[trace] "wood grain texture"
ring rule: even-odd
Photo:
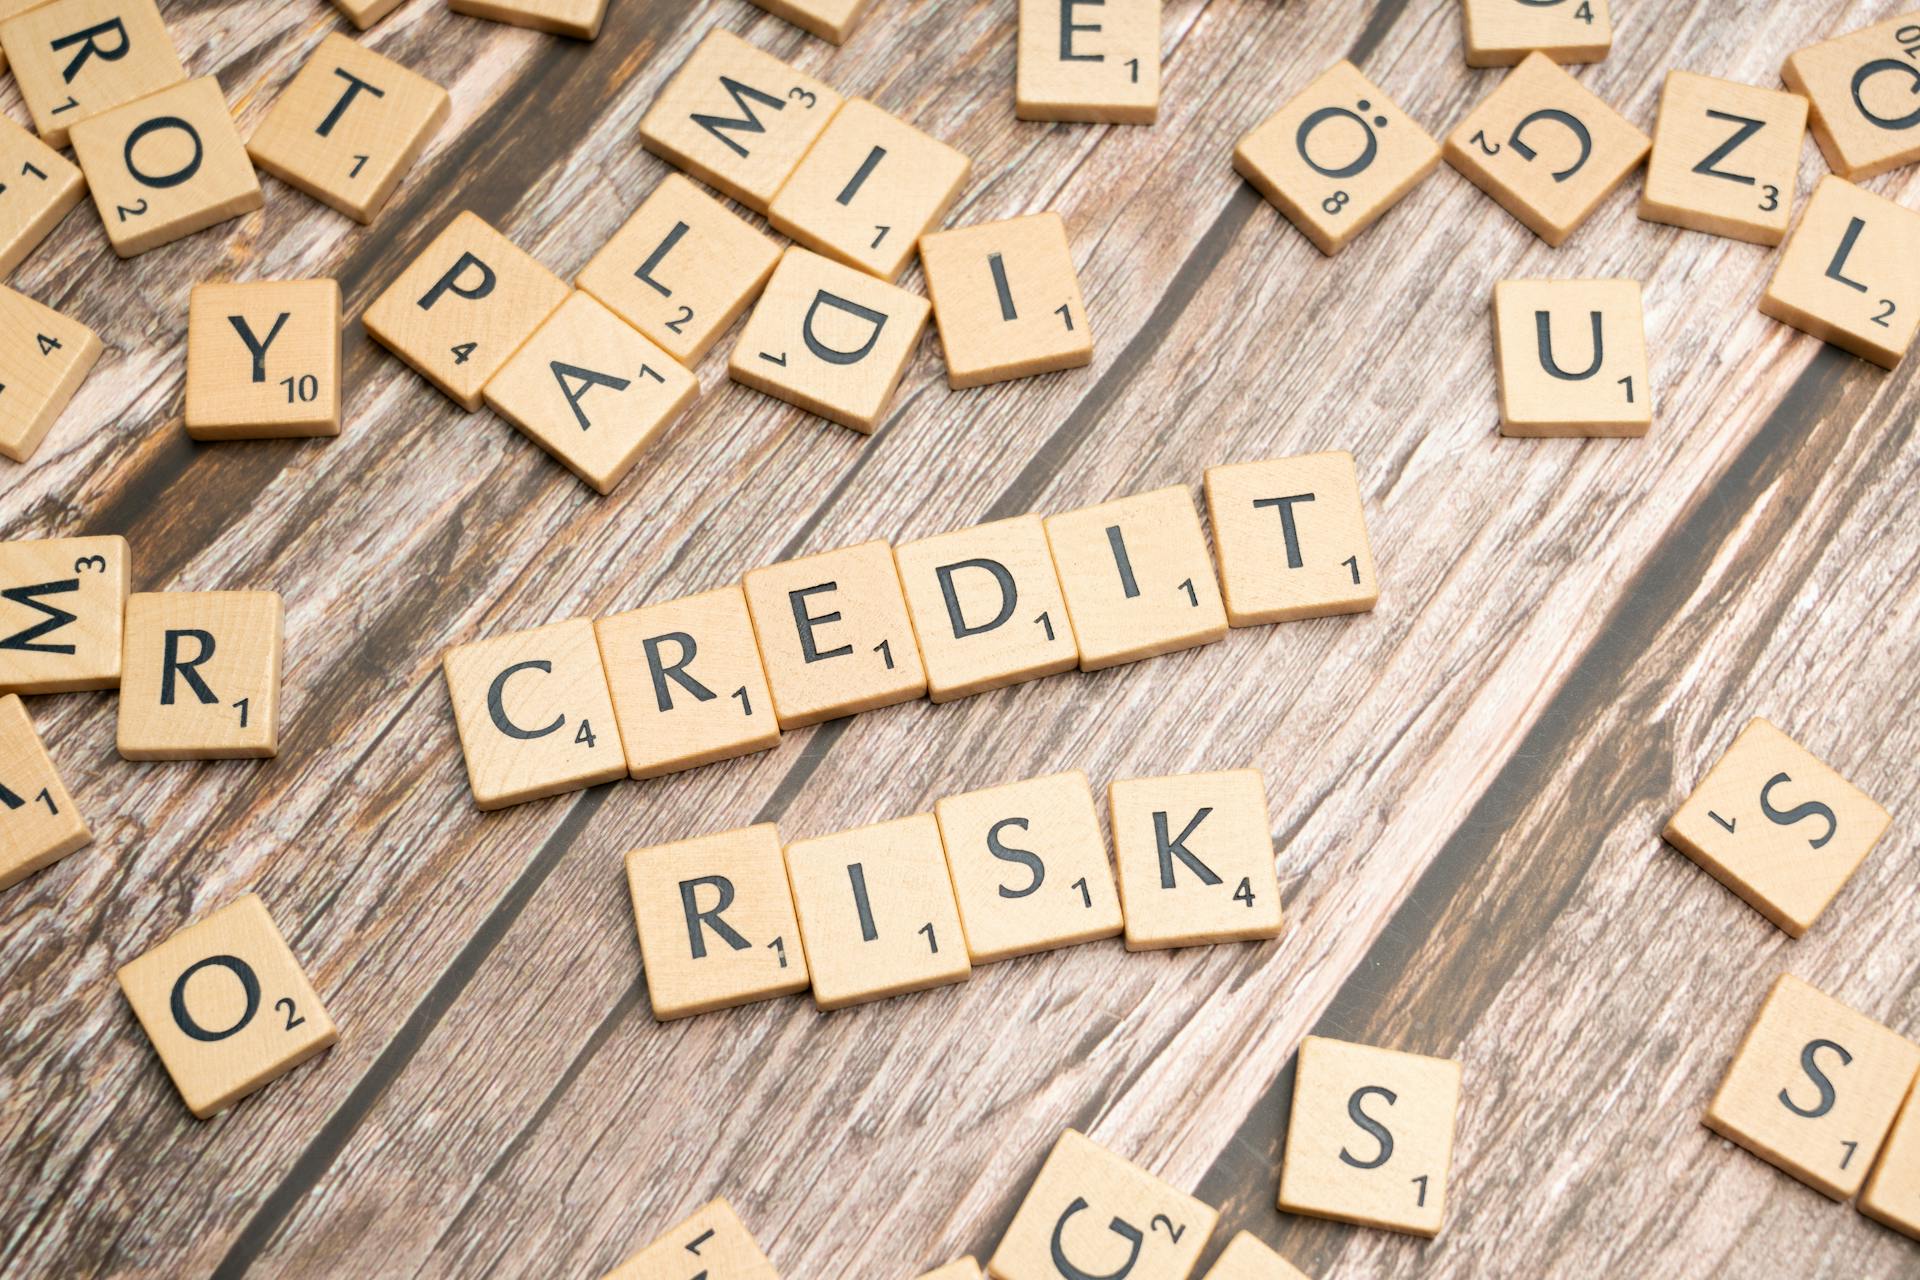
[[[138,590],[277,589],[288,608],[280,758],[134,766],[114,754],[111,694],[36,697],[32,712],[97,839],[0,897],[0,1176],[10,1191],[0,1270],[10,1275],[598,1275],[718,1193],[729,1198],[786,1277],[894,1276],[993,1250],[1047,1150],[1069,1124],[1223,1212],[1218,1242],[1248,1228],[1313,1275],[1887,1274],[1915,1267],[1915,1245],[1707,1133],[1698,1117],[1774,975],[1787,969],[1908,1034],[1920,1028],[1920,906],[1910,894],[1920,686],[1914,360],[1884,373],[1755,312],[1774,257],[1760,247],[1640,222],[1634,178],[1557,252],[1445,169],[1329,262],[1231,170],[1233,142],[1342,56],[1439,136],[1501,75],[1463,66],[1455,0],[1168,0],[1161,116],[1153,128],[1021,124],[1013,119],[1013,7],[1002,0],[882,1],[838,51],[739,0],[616,0],[591,45],[461,18],[411,0],[363,38],[451,89],[454,111],[371,232],[269,178],[264,209],[123,264],[83,210],[15,271],[13,285],[95,328],[110,348],[29,466],[5,471],[5,537],[125,533]],[[719,24],[973,156],[955,225],[1053,208],[1065,218],[1098,344],[1091,368],[954,394],[927,333],[881,431],[864,438],[724,381],[728,338],[699,363],[704,395],[603,500],[502,422],[466,415],[365,338],[356,317],[458,210],[471,209],[569,277],[668,171],[635,140],[640,115],[703,33]],[[786,735],[776,750],[661,780],[617,783],[488,815],[473,810],[438,663],[447,645],[710,589],[779,558],[1199,481],[1205,466],[1338,448],[1354,452],[1382,589],[1372,613],[1233,631],[1218,644],[1092,675],[1069,673],[938,707],[922,700]],[[628,849],[772,819],[790,841],[923,811],[939,796],[1072,767],[1112,778],[1250,766],[1265,773],[1289,926],[1278,942],[1129,956],[1113,941],[991,965],[960,986],[824,1016],[799,997],[657,1026],[648,1011],[620,857]],[[245,889],[259,891],[342,1030],[337,1047],[211,1124],[189,1119],[111,980],[114,967]],[[1431,1244],[1274,1211],[1295,1047],[1311,1031],[1464,1062],[1447,1229]],[[1753,714],[1778,723],[1894,812],[1894,827],[1808,937],[1792,943],[1657,837],[1664,821]],[[188,286],[201,279],[334,276],[346,298],[345,429],[337,440],[193,444],[180,426]],[[1499,278],[1640,278],[1660,412],[1642,441],[1500,440],[1486,306]],[[1889,0],[1642,0],[1619,13],[1612,55],[1578,76],[1644,131],[1671,66],[1771,86],[1788,51],[1900,11]],[[190,74],[218,73],[245,135],[338,15],[327,6],[193,3],[164,11]],[[1920,173],[1902,170],[1867,185],[1920,206]],[[1801,200],[1825,166],[1805,145]]]

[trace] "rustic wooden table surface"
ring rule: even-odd
[[[1231,171],[1233,141],[1334,59],[1350,56],[1438,135],[1499,80],[1463,66],[1456,0],[1167,0],[1164,106],[1155,128],[1023,124],[1012,119],[1012,0],[884,0],[839,51],[737,0],[617,0],[589,45],[449,15],[435,0],[411,0],[365,39],[451,87],[454,117],[371,230],[267,179],[264,210],[127,263],[113,258],[90,206],[74,213],[13,283],[95,327],[111,349],[33,462],[4,470],[3,536],[122,532],[134,545],[136,589],[276,588],[287,600],[284,748],[276,761],[133,765],[116,757],[111,693],[36,698],[31,708],[96,832],[95,844],[0,896],[0,1274],[596,1276],[713,1194],[729,1196],[786,1276],[893,1279],[995,1244],[1053,1138],[1071,1124],[1212,1203],[1319,1276],[1869,1275],[1920,1270],[1916,1246],[1707,1133],[1698,1117],[1771,978],[1788,969],[1901,1030],[1920,1032],[1912,861],[1920,765],[1914,358],[1889,375],[1756,313],[1774,252],[1636,219],[1637,178],[1555,251],[1444,167],[1338,259],[1325,259]],[[1098,343],[1093,368],[954,394],[929,329],[882,432],[866,439],[725,381],[726,341],[698,368],[705,394],[613,496],[602,500],[498,419],[463,413],[351,327],[346,429],[336,441],[192,444],[180,426],[187,288],[196,279],[337,275],[354,317],[456,211],[472,208],[569,277],[667,170],[636,143],[637,120],[669,73],[718,24],[966,149],[976,163],[956,224],[1051,207],[1066,216]],[[484,816],[472,807],[438,662],[449,644],[702,590],[784,556],[1198,480],[1205,465],[1338,447],[1356,454],[1384,593],[1372,614],[1236,631],[1216,646],[1089,676],[1067,675],[941,707],[919,702],[788,735],[774,752],[653,782],[624,782]],[[649,1015],[620,859],[627,848],[766,819],[798,838],[925,809],[941,794],[1074,766],[1094,778],[1249,765],[1265,770],[1290,927],[1278,942],[1130,956],[1115,941],[983,968],[966,985],[822,1017],[799,998],[659,1026]],[[1451,1218],[1434,1243],[1279,1215],[1273,1207],[1295,1046],[1314,1031],[1464,1060]],[[113,982],[114,967],[247,888],[261,892],[343,1030],[339,1045],[212,1123],[189,1118]],[[1752,714],[1767,714],[1896,812],[1894,829],[1810,936],[1793,943],[1658,838],[1663,820]],[[1487,304],[1496,279],[1617,274],[1644,280],[1658,413],[1644,441],[1499,439]],[[1671,67],[1770,85],[1792,49],[1897,12],[1906,0],[1619,0],[1613,55],[1580,76],[1645,129]],[[189,69],[217,73],[246,131],[320,37],[345,25],[326,5],[164,3]],[[1920,205],[1913,168],[1868,185]],[[1801,198],[1826,167],[1806,143]]]

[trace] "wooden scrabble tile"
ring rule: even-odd
[[[843,44],[869,7],[871,0],[751,0],[759,7],[835,45]]]
[[[1226,634],[1227,623],[1206,542],[1188,489],[1177,486],[1133,495],[1045,518],[1044,523],[1080,654],[1080,669],[1090,671],[1218,641]]]
[[[1278,1202],[1281,1210],[1432,1237],[1439,1233],[1444,1219],[1461,1075],[1461,1063],[1309,1035],[1300,1045]]]
[[[322,40],[255,129],[246,147],[256,166],[361,223],[371,222],[450,114],[450,96],[443,87],[337,31]]]
[[[923,1274],[918,1280],[982,1280],[982,1273],[974,1257],[967,1256]]]
[[[786,561],[746,573],[743,586],[779,726],[785,730],[921,697],[926,689],[925,676],[891,551],[885,542],[875,541]]]
[[[77,165],[8,119],[0,120],[0,278],[10,273],[58,225],[83,197],[87,185]]]
[[[44,747],[20,697],[10,693],[0,697],[0,891],[90,843],[92,835]]]
[[[202,1120],[217,1114],[335,1043],[336,1028],[258,895],[249,893],[178,932],[118,970],[117,981],[191,1113]]]
[[[1920,1046],[1788,973],[1775,982],[1702,1119],[1706,1126],[1834,1200],[1848,1199],[1863,1183],[1920,1067]]]
[[[90,328],[5,286],[0,286],[0,456],[22,463],[33,454],[95,364],[104,347]]]
[[[364,312],[366,331],[469,412],[480,407],[484,385],[567,297],[570,289],[556,276],[471,211],[457,215],[440,234]]]
[[[472,791],[479,809],[491,810],[620,778],[627,770],[591,620],[573,619],[457,646],[445,652],[443,665]]]
[[[1535,50],[1562,64],[1589,63],[1603,60],[1610,50],[1613,32],[1608,0],[1484,0],[1464,0],[1463,13],[1466,64],[1472,68],[1515,65]]]
[[[555,310],[484,388],[485,402],[600,493],[607,494],[629,472],[648,443],[692,403],[699,389],[693,374],[590,295],[576,290]]]
[[[1063,1130],[989,1262],[988,1274],[996,1280],[1059,1280],[1063,1276],[1124,1276],[1129,1280],[1188,1280],[1219,1218],[1214,1208],[1176,1189],[1072,1129]]]
[[[154,0],[54,0],[19,14],[0,25],[0,40],[37,132],[52,148],[66,147],[72,125],[93,118],[110,109],[182,83],[187,77]]]
[[[1911,251],[1920,238],[1920,213],[1830,175],[1821,179],[1779,258],[1773,276],[1758,306],[1761,312],[1886,368],[1897,367],[1911,345],[1920,315],[1920,256]]]
[[[282,597],[272,591],[139,592],[127,596],[117,735],[118,752],[128,760],[218,759],[271,757],[277,754],[283,625]]]
[[[759,295],[780,257],[781,248],[682,175],[670,173],[577,275],[576,284],[685,365],[694,365]]]
[[[599,619],[594,624],[629,773],[636,778],[653,777],[775,747],[780,736],[743,589],[733,585]]]
[[[942,221],[967,181],[972,166],[970,158],[864,99],[852,99],[841,107],[771,202],[768,217],[773,227],[820,253],[890,281],[896,279],[912,257],[919,236]]]
[[[130,578],[130,551],[125,539],[117,535],[0,542],[0,693],[44,693],[113,688],[120,683],[124,613]]]
[[[28,10],[46,2],[46,0],[0,0],[0,24]],[[0,71],[7,70],[7,62],[3,46],[0,46]]]
[[[1076,770],[942,798],[935,807],[969,955],[977,965],[1121,934],[1123,923],[1121,909],[1086,774]]]
[[[1835,897],[1891,823],[1888,812],[1772,724],[1757,717],[1750,721],[1669,822],[1663,836],[1793,938],[1803,935]]]
[[[341,297],[337,282],[331,279],[196,284],[190,294],[184,423],[189,436],[201,441],[338,435],[341,417]]]
[[[1791,90],[1810,101],[1812,131],[1834,173],[1858,182],[1920,159],[1920,71],[1915,64],[1920,57],[1920,13],[1910,12],[1794,52],[1786,59],[1781,76]]]
[[[1506,280],[1495,283],[1493,309],[1502,434],[1510,437],[1644,436],[1650,427],[1653,409],[1640,283],[1635,280]]]
[[[357,29],[365,30],[399,6],[403,0],[333,0],[335,7],[351,21]]]
[[[660,1022],[807,990],[809,979],[777,828],[769,822],[747,828],[628,852],[625,860],[653,1014]]]
[[[115,252],[122,258],[132,257],[261,207],[264,201],[255,173],[216,79],[203,76],[76,123],[71,130],[72,145]]]
[[[1766,245],[1778,245],[1784,237],[1791,219],[1808,108],[1804,97],[1675,69],[1665,79],[1639,211],[1640,218]]]
[[[1161,0],[1019,0],[1016,75],[1016,117],[1023,120],[1151,124],[1156,120],[1160,96],[1161,50]]]
[[[831,87],[719,28],[705,38],[661,92],[640,123],[640,138],[645,148],[757,212],[766,213],[772,199],[843,102]]]
[[[736,381],[865,434],[876,430],[911,357],[930,308],[926,299],[797,246],[786,249],[730,356],[729,376]]]
[[[718,1197],[607,1274],[602,1280],[699,1280],[703,1275],[710,1280],[780,1280],[777,1274],[728,1202]]]
[[[1920,1239],[1920,1108],[1911,1091],[1884,1143],[1878,1162],[1856,1201],[1858,1209],[1872,1219],[1916,1239]]]
[[[1343,450],[1213,467],[1204,472],[1204,485],[1229,624],[1238,627],[1371,610],[1377,601],[1378,587],[1353,456]]]
[[[1651,140],[1549,58],[1533,52],[1447,137],[1443,152],[1447,162],[1548,243],[1558,247],[1639,164],[1651,148]]]
[[[894,554],[933,701],[937,703],[1072,669],[1079,657],[1041,518],[1030,514],[979,525],[896,546]]]
[[[1238,770],[1114,781],[1109,788],[1109,805],[1127,949],[1135,951],[1272,938],[1284,927],[1264,783],[1257,769]]]
[[[921,257],[941,339],[950,389],[959,389],[1088,365],[1094,356],[1092,334],[1063,221],[1056,212],[1046,212],[929,234],[920,239]]]
[[[932,814],[918,814],[849,831],[794,842],[786,848],[787,868],[817,1006],[824,1011],[967,980],[971,970],[937,824]]]
[[[592,40],[599,34],[608,0],[448,0],[448,7],[452,12],[583,40]]]
[[[1350,62],[1341,60],[1237,143],[1233,166],[1325,254],[1335,254],[1437,168],[1440,144]]]
[[[1206,1274],[1203,1280],[1307,1280],[1306,1276],[1258,1238],[1243,1230],[1236,1235]]]

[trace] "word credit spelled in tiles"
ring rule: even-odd
[[[1127,949],[1135,951],[1274,938],[1285,925],[1277,880],[1264,781],[1258,770],[1239,770],[1113,781],[1109,788],[1109,806]]]
[[[1462,1071],[1458,1062],[1309,1035],[1300,1045],[1278,1202],[1281,1210],[1432,1237],[1443,1225]]]
[[[8,119],[0,119],[0,278],[10,274],[74,208],[85,194],[86,184],[77,165]]]
[[[341,421],[341,294],[336,280],[311,280],[196,284],[190,293],[184,421],[188,435],[200,441],[338,435]]]
[[[1080,669],[1091,671],[1210,643],[1226,635],[1227,622],[1214,569],[1191,496],[1185,486],[1173,486],[1046,517],[1044,523],[1080,652]]]
[[[1353,455],[1343,450],[1309,455],[1212,467],[1203,476],[1229,624],[1238,627],[1371,610],[1378,599],[1378,586]]]
[[[370,224],[450,113],[450,95],[439,85],[335,31],[322,40],[255,129],[246,147],[258,168],[361,223]]]
[[[336,1028],[259,897],[250,893],[188,927],[119,969],[117,981],[189,1110],[200,1120],[213,1116],[337,1042]]]
[[[1495,91],[1448,136],[1443,151],[1446,161],[1550,245],[1560,246],[1633,171],[1651,149],[1651,140],[1544,54],[1533,53],[1510,72]]]
[[[759,7],[835,45],[843,44],[869,7],[871,0],[751,0]]]
[[[1306,1276],[1251,1233],[1243,1230],[1234,1236],[1202,1280],[1307,1280]]]
[[[766,213],[772,200],[841,105],[841,96],[825,83],[803,73],[724,30],[711,31],[664,88],[640,123],[640,139],[647,149],[758,213]]]
[[[1883,367],[1895,368],[1906,355],[1920,321],[1920,238],[1920,213],[1831,175],[1821,179],[1779,258],[1773,276],[1758,305],[1761,312]]]
[[[1887,811],[1771,723],[1758,718],[1750,721],[1669,822],[1663,836],[1790,936],[1801,937],[1831,902],[1890,825]]]
[[[1856,1202],[1860,1211],[1872,1219],[1920,1241],[1920,1107],[1911,1091],[1884,1143],[1880,1157]]]
[[[121,682],[124,616],[130,581],[130,554],[127,540],[117,535],[0,542],[0,693],[34,694],[114,688]]]
[[[1786,59],[1781,75],[1787,86],[1810,102],[1812,132],[1833,171],[1842,178],[1863,180],[1920,159],[1920,13],[1911,12],[1795,52]]]
[[[1435,170],[1440,160],[1440,145],[1352,64],[1341,60],[1237,143],[1233,166],[1325,254],[1335,254]]]
[[[1474,68],[1514,65],[1536,50],[1562,64],[1599,62],[1607,56],[1613,39],[1609,0],[1461,0],[1467,65]]]
[[[1493,306],[1502,435],[1513,437],[1643,437],[1651,426],[1653,408],[1640,283],[1630,280],[1508,280],[1495,284]]]
[[[259,758],[277,755],[283,632],[282,598],[272,591],[136,592],[127,598],[117,737],[118,752],[128,760]]]
[[[1125,1276],[1129,1280],[1188,1280],[1219,1219],[1215,1209],[1176,1189],[1072,1129],[1065,1130],[1054,1145],[987,1266],[992,1280],[1060,1280],[1064,1276]]]
[[[716,1198],[606,1275],[602,1280],[697,1280],[704,1275],[709,1280],[779,1280],[777,1273],[727,1200]]]
[[[792,843],[786,849],[787,870],[817,1007],[824,1011],[968,980],[971,966],[955,903],[939,828],[932,814],[920,814]]]
[[[1644,219],[1766,245],[1777,245],[1785,237],[1792,215],[1808,104],[1801,96],[1678,70],[1669,72],[1664,85],[1638,214]]]
[[[0,24],[0,42],[38,134],[53,148],[67,146],[71,127],[120,105],[179,84],[187,78],[154,0],[52,0]]]
[[[1063,220],[1055,212],[1041,213],[928,234],[920,241],[920,252],[952,389],[961,389],[1088,365],[1093,357],[1093,339]]]
[[[1846,1200],[1860,1188],[1920,1069],[1920,1046],[1788,973],[1775,982],[1702,1119],[1707,1127],[1834,1200]]]
[[[1161,73],[1161,0],[1018,0],[1018,22],[1015,114],[1020,120],[1152,124],[1158,116]]]
[[[101,355],[104,345],[89,327],[0,284],[0,456],[24,463],[38,448]]]
[[[90,843],[92,835],[39,737],[22,699],[14,693],[0,695],[0,891]]]
[[[798,929],[779,832],[772,823],[629,852],[626,865],[652,1011],[662,1021],[805,991],[811,981]]]
[[[451,12],[583,40],[592,40],[598,36],[609,0],[447,0]]]

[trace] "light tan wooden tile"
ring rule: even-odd
[[[874,541],[777,563],[745,574],[743,586],[777,720],[782,729],[799,727],[920,697],[926,690],[925,676],[891,551],[885,542]]]
[[[473,795],[480,810],[492,810],[624,777],[627,769],[591,620],[572,619],[454,647],[444,654],[443,665]]]
[[[1884,1143],[1879,1159],[1856,1202],[1860,1211],[1876,1221],[1916,1239],[1920,1239],[1920,1108],[1911,1091]]]
[[[642,145],[688,173],[761,214],[843,102],[829,85],[792,67],[725,30],[714,29],[666,85],[639,124]]]
[[[869,8],[871,0],[751,0],[759,7],[835,45],[843,44]]]
[[[325,37],[274,102],[249,139],[247,149],[257,167],[361,223],[371,223],[449,115],[451,98],[443,87],[337,31]]]
[[[590,295],[576,290],[553,312],[483,389],[486,403],[599,492],[606,495],[628,473],[651,440],[684,412],[698,394],[698,384],[693,374]]]
[[[894,554],[933,701],[941,702],[1072,669],[1079,657],[1041,518],[1030,514],[991,522],[900,545]]]
[[[1080,669],[1090,671],[1218,641],[1226,634],[1227,623],[1212,562],[1189,491],[1182,485],[1117,499],[1045,518],[1044,524],[1080,653]]]
[[[1307,1280],[1306,1276],[1258,1238],[1243,1230],[1236,1235],[1205,1275],[1204,1280]]]
[[[704,1274],[708,1280],[779,1280],[779,1277],[729,1203],[718,1197],[613,1270],[602,1280],[697,1280]]]
[[[773,227],[817,252],[890,281],[896,279],[912,257],[920,235],[941,223],[963,188],[971,171],[971,160],[962,153],[864,99],[855,98],[841,107],[771,202],[768,216]]]
[[[0,286],[0,456],[24,463],[40,445],[98,359],[104,346],[90,328],[5,286]]]
[[[596,39],[603,21],[608,0],[448,0],[448,8],[455,13],[584,40]]]
[[[44,747],[20,697],[10,693],[0,697],[0,891],[90,843],[92,834]]]
[[[1467,65],[1475,68],[1514,65],[1536,49],[1561,64],[1591,63],[1605,59],[1613,42],[1609,0],[1470,0],[1463,0],[1464,39]]]
[[[114,688],[120,683],[124,611],[130,583],[130,551],[125,539],[117,535],[0,542],[0,693],[44,693]]]
[[[731,379],[862,433],[871,434],[880,425],[931,309],[927,300],[867,274],[796,246],[785,251],[729,358]]]
[[[216,759],[269,757],[277,755],[283,633],[283,605],[275,591],[233,591],[133,593],[127,599],[117,733],[118,752],[128,760]]]
[[[1229,624],[1237,627],[1372,610],[1379,592],[1353,456],[1346,451],[1329,451],[1307,455],[1211,467],[1204,472],[1204,486]]]
[[[1124,1276],[1129,1280],[1188,1280],[1219,1218],[1215,1210],[1069,1128],[1063,1131],[1026,1195],[987,1267],[993,1280],[1060,1280],[1062,1275]],[[1074,1269],[1067,1273],[1055,1259]]]
[[[470,210],[458,215],[367,309],[363,318],[367,332],[468,411],[479,408],[484,385],[570,293],[565,283]]]
[[[37,132],[51,147],[66,147],[71,127],[110,109],[183,82],[187,77],[154,0],[53,0],[7,20],[0,28],[0,41]]]
[[[981,964],[1119,935],[1124,921],[1087,777],[1077,770],[1000,785],[940,799],[934,806],[971,961]]]
[[[1765,245],[1778,245],[1786,235],[1796,194],[1800,154],[1806,125],[1807,103],[1803,97],[1674,69],[1665,80],[1638,214],[1641,218]]]
[[[692,367],[757,297],[780,259],[780,247],[680,174],[669,174],[580,272],[575,283],[682,363]]]
[[[1281,1210],[1432,1237],[1438,1234],[1444,1222],[1461,1075],[1461,1063],[1309,1035],[1300,1045],[1292,1105],[1287,1130],[1279,1199]]]
[[[202,1120],[217,1114],[337,1042],[336,1028],[258,895],[249,893],[178,932],[118,970],[117,981],[191,1113]]]
[[[102,113],[72,126],[72,145],[115,253],[128,259],[263,206],[258,180],[216,79],[204,76]]]
[[[982,1273],[976,1260],[972,1256],[967,1256],[923,1274],[918,1280],[982,1280]]]
[[[341,301],[338,283],[331,279],[196,284],[190,294],[184,422],[189,435],[201,441],[338,435],[341,421]]]
[[[1920,1046],[1788,973],[1775,981],[1756,1019],[1747,1032],[1702,1120],[1709,1128],[1836,1201],[1848,1199],[1863,1183],[1920,1067]]]
[[[1888,812],[1772,724],[1757,717],[1748,724],[1669,822],[1663,836],[1792,937],[1801,937],[1829,905],[1891,823]]]
[[[0,120],[0,278],[10,274],[79,203],[87,190],[84,178],[76,165],[9,119]]]
[[[1257,769],[1240,770],[1121,780],[1109,784],[1109,806],[1127,949],[1134,951],[1274,938],[1284,925],[1264,783]]]
[[[1237,143],[1233,166],[1325,254],[1335,254],[1435,170],[1440,160],[1439,143],[1351,63],[1342,59]]]
[[[353,23],[357,29],[366,30],[399,6],[404,0],[333,0],[334,6]]]
[[[1812,130],[1830,167],[1840,176],[1856,182],[1920,160],[1920,55],[1920,12],[1909,12],[1794,52],[1785,61],[1781,77],[1793,91],[1810,101]]]
[[[1161,0],[1019,0],[1016,75],[1016,117],[1023,120],[1151,124],[1156,120],[1160,96],[1161,58]]]
[[[1649,138],[1544,54],[1529,54],[1448,137],[1442,153],[1450,164],[1550,245],[1561,245],[1640,163],[1652,146]]]
[[[971,970],[937,824],[932,814],[918,814],[853,830],[790,843],[786,850],[787,868],[817,1005],[824,1011],[967,980]]]
[[[1513,437],[1643,437],[1650,428],[1653,410],[1641,288],[1637,280],[1509,280],[1496,282],[1493,299],[1497,378],[1500,391],[1501,433]]]
[[[654,777],[775,747],[780,734],[744,595],[739,585],[730,586],[601,618],[594,625],[629,771],[634,778]]]
[[[810,984],[777,828],[770,822],[751,827],[629,852],[625,860],[652,1010],[662,1021],[805,991]]]
[[[1093,357],[1093,338],[1063,221],[1057,213],[1045,212],[930,234],[921,239],[920,250],[948,372],[948,386],[959,389],[1088,365]]]
[[[1761,312],[1881,366],[1893,369],[1905,357],[1920,321],[1920,256],[1912,248],[1920,239],[1920,213],[1830,175],[1822,178],[1780,255],[1773,276],[1758,305]]]

